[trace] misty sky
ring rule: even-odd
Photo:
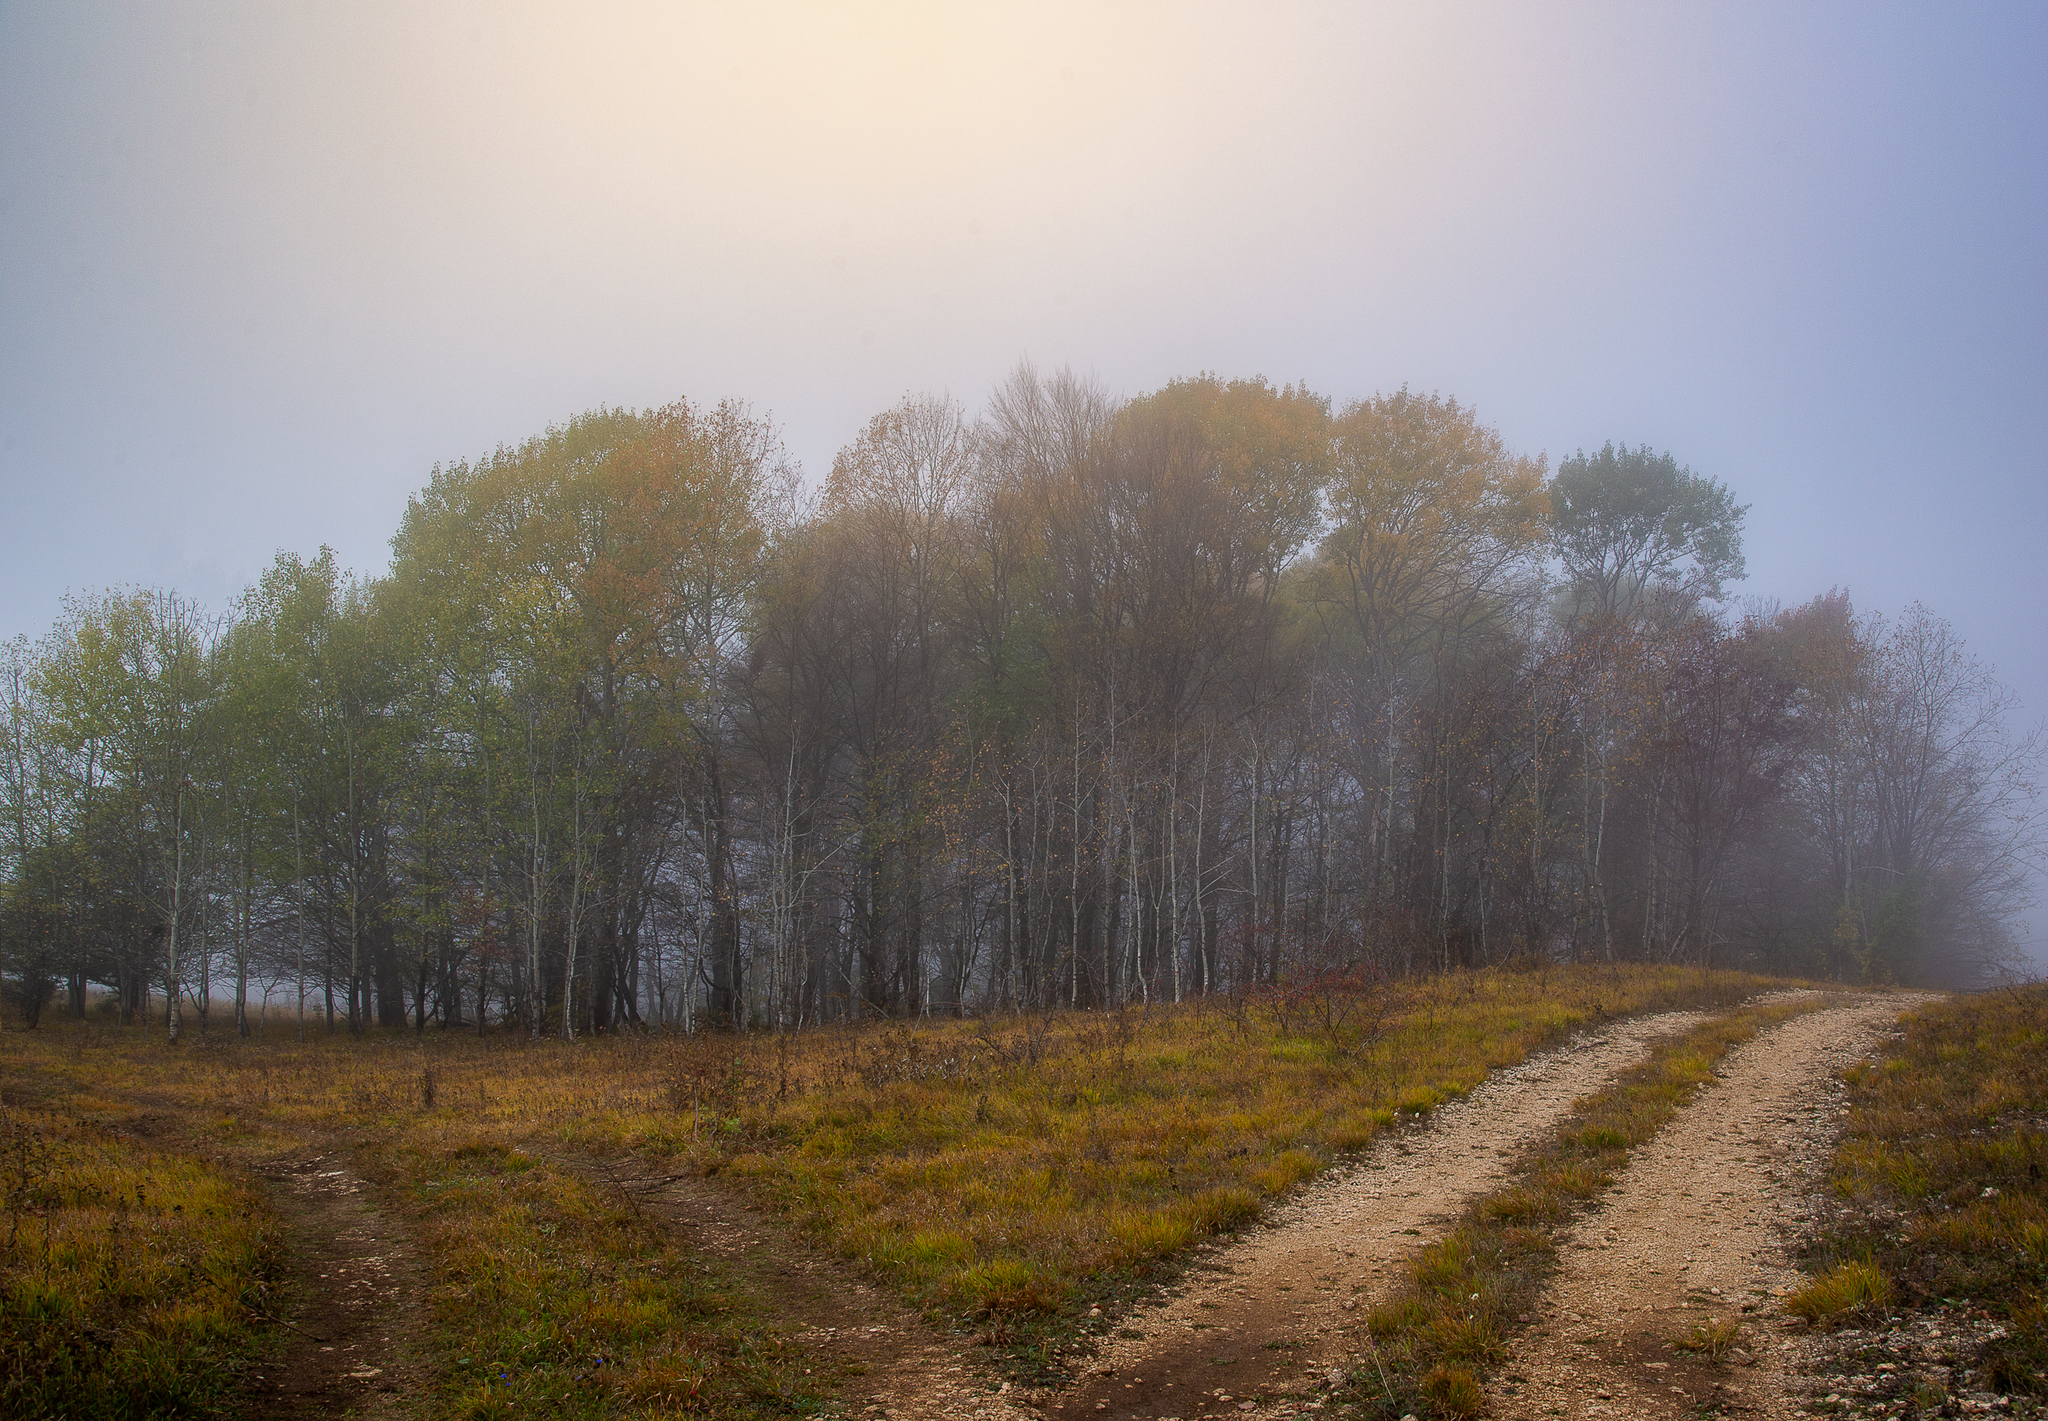
[[[220,609],[280,550],[332,545],[357,570],[380,570],[407,497],[439,462],[481,454],[592,406],[743,397],[774,416],[814,477],[865,419],[910,390],[948,390],[972,406],[1019,359],[1078,368],[1127,395],[1200,370],[1303,381],[1339,401],[1404,385],[1458,396],[1528,453],[1646,442],[1731,485],[1748,504],[1749,595],[1799,602],[1839,584],[1870,610],[1920,601],[1951,619],[2041,721],[2048,695],[2048,7],[1823,5],[838,5],[62,4],[3,0],[0,19],[0,635],[44,633],[68,589],[168,585]]]

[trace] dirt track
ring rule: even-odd
[[[347,1165],[347,1151],[339,1138],[303,1130],[298,1147],[280,1154],[224,1146],[213,1140],[197,1147],[202,1156],[264,1182],[284,1237],[282,1287],[261,1301],[262,1314],[280,1330],[276,1355],[248,1369],[241,1388],[241,1412],[264,1421],[304,1421],[347,1416],[372,1421],[406,1421],[429,1390],[434,1369],[420,1355],[427,1272],[401,1219],[378,1205],[371,1184]],[[141,1139],[193,1147],[193,1116],[188,1104],[159,1094],[137,1093],[144,1110],[125,1127]]]
[[[291,1241],[293,1290],[285,1351],[272,1365],[255,1369],[246,1383],[247,1412],[265,1418],[357,1417],[388,1421],[412,1414],[405,1401],[421,1394],[420,1378],[411,1375],[405,1340],[420,1333],[416,1316],[423,1293],[422,1270],[401,1225],[376,1207],[365,1181],[345,1166],[341,1153],[330,1152],[267,1165],[257,1171],[273,1184],[273,1203]]]
[[[1718,1081],[1635,1158],[1602,1207],[1584,1220],[1566,1246],[1563,1265],[1535,1326],[1524,1336],[1490,1398],[1493,1413],[1507,1421],[1556,1415],[1649,1418],[1694,1415],[1704,1406],[1765,1418],[1790,1417],[1785,1371],[1791,1349],[1774,1301],[1796,1281],[1784,1247],[1800,1223],[1839,1126],[1841,1070],[1871,1051],[1911,1001],[1895,997],[1857,999],[1788,1021],[1735,1050],[1722,1063]],[[1722,1365],[1696,1358],[1672,1345],[1708,1319],[1740,1321],[1743,1332]]]
[[[1497,1073],[1470,1094],[1435,1111],[1422,1126],[1386,1134],[1358,1159],[1330,1171],[1236,1244],[1214,1251],[1186,1289],[1164,1305],[1124,1320],[1142,1338],[1117,1340],[1105,1349],[1096,1370],[1072,1396],[1051,1400],[1050,1413],[1063,1416],[1150,1417],[1273,1409],[1302,1399],[1326,1379],[1330,1369],[1368,1362],[1362,1319],[1367,1308],[1402,1280],[1404,1262],[1443,1230],[1472,1199],[1503,1184],[1512,1155],[1568,1115],[1573,1103],[1643,1057],[1655,1040],[1683,1031],[1704,1019],[1693,1013],[1670,1013],[1617,1023]]]
[[[1016,1417],[1007,1386],[987,1373],[987,1352],[963,1338],[944,1335],[840,1259],[821,1253],[793,1234],[785,1222],[753,1207],[717,1182],[693,1175],[636,1175],[617,1162],[549,1158],[602,1185],[623,1191],[638,1206],[662,1217],[691,1247],[715,1258],[769,1304],[768,1311],[804,1349],[853,1415],[929,1418]]]
[[[1488,1400],[1500,1418],[1567,1416],[1676,1417],[1712,1408],[1776,1419],[1794,1414],[1785,1367],[1794,1360],[1773,1305],[1794,1277],[1783,1251],[1837,1132],[1841,1069],[1871,1050],[1911,1000],[1890,996],[1847,1000],[1772,1028],[1726,1058],[1718,1081],[1647,1147],[1567,1245],[1564,1267]],[[1613,1025],[1502,1073],[1416,1127],[1386,1136],[1358,1160],[1326,1175],[1250,1234],[1202,1259],[1173,1298],[1122,1318],[1091,1372],[1066,1392],[991,1396],[976,1380],[972,1351],[931,1341],[873,1392],[869,1409],[904,1418],[1030,1415],[1058,1418],[1264,1418],[1296,1415],[1347,1370],[1373,1365],[1362,1313],[1403,1281],[1403,1264],[1470,1201],[1504,1182],[1510,1156],[1565,1118],[1573,1103],[1643,1056],[1652,1042],[1702,1019],[1678,1013]],[[1707,1317],[1747,1319],[1736,1351],[1718,1362],[1693,1358],[1670,1345]]]
[[[1363,1310],[1402,1279],[1402,1262],[1436,1236],[1470,1199],[1501,1184],[1513,1154],[1566,1116],[1574,1102],[1644,1056],[1653,1042],[1703,1020],[1691,1012],[1614,1023],[1498,1073],[1466,1097],[1440,1108],[1421,1124],[1390,1132],[1357,1159],[1331,1170],[1239,1241],[1210,1251],[1171,1299],[1123,1318],[1087,1376],[1063,1393],[1006,1388],[991,1374],[986,1350],[936,1331],[836,1261],[810,1252],[775,1220],[737,1203],[712,1181],[673,1178],[635,1192],[696,1245],[739,1266],[822,1361],[840,1374],[849,1411],[902,1418],[1149,1417],[1272,1411],[1305,1399],[1332,1369],[1364,1362]]]
[[[1091,1372],[1059,1393],[1006,1386],[972,1338],[943,1333],[713,1179],[637,1174],[622,1164],[582,1160],[575,1168],[625,1191],[762,1294],[853,1416],[877,1418],[1258,1418],[1294,1415],[1343,1372],[1373,1363],[1363,1313],[1404,1280],[1403,1264],[1475,1198],[1503,1184],[1512,1156],[1565,1118],[1573,1104],[1701,1016],[1675,1013],[1612,1024],[1501,1073],[1417,1125],[1388,1132],[1359,1158],[1329,1172],[1243,1237],[1198,1259],[1172,1297],[1118,1319]],[[1792,1019],[1728,1056],[1717,1083],[1647,1147],[1566,1247],[1564,1267],[1488,1400],[1495,1416],[1681,1416],[1711,1405],[1762,1417],[1790,1416],[1772,1300],[1791,1277],[1781,1246],[1835,1133],[1839,1069],[1870,1050],[1908,1001],[1864,998]],[[308,1248],[303,1311],[289,1356],[250,1397],[255,1416],[399,1415],[396,1298],[417,1295],[411,1258],[346,1169],[315,1157],[277,1174],[287,1223]],[[1733,1366],[1693,1361],[1668,1346],[1692,1321],[1752,1315]]]

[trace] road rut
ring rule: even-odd
[[[1052,1417],[1158,1418],[1289,1413],[1336,1369],[1370,1364],[1365,1312],[1404,1281],[1406,1261],[1445,1230],[1473,1200],[1504,1185],[1513,1157],[1568,1116],[1575,1102],[1645,1057],[1654,1043],[1705,1021],[1699,1013],[1675,1012],[1617,1022],[1495,1073],[1465,1097],[1436,1109],[1419,1127],[1386,1133],[1356,1159],[1326,1172],[1236,1244],[1217,1249],[1175,1297],[1124,1319],[1121,1330],[1141,1334],[1110,1341],[1090,1375],[1068,1395],[1046,1399],[1045,1412]]]
[[[348,1167],[338,1150],[271,1163],[256,1170],[272,1184],[273,1204],[290,1238],[296,1308],[288,1319],[285,1351],[274,1363],[254,1369],[244,1384],[248,1414],[268,1418],[362,1417],[367,1421],[398,1421],[413,1414],[431,1374],[412,1357],[410,1343],[421,1335],[425,1271],[402,1225],[377,1206],[367,1181]]]
[[[1790,1418],[1784,1370],[1792,1351],[1773,1303],[1798,1280],[1787,1252],[1838,1133],[1842,1102],[1840,1071],[1871,1052],[1901,1013],[1924,998],[1864,997],[1797,1017],[1764,1032],[1723,1058],[1717,1081],[1635,1156],[1600,1208],[1583,1220],[1564,1243],[1562,1265],[1532,1326],[1489,1391],[1490,1412],[1506,1421],[1565,1416],[1654,1418],[1696,1415],[1703,1408],[1762,1418]],[[1742,1326],[1733,1350],[1717,1365],[1671,1345],[1711,1319]]]

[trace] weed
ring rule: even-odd
[[[1717,1363],[1722,1360],[1739,1344],[1742,1328],[1737,1319],[1718,1319],[1710,1317],[1703,1322],[1696,1323],[1674,1343],[1677,1350],[1706,1358]]]
[[[1422,1380],[1422,1393],[1431,1401],[1432,1413],[1455,1417],[1473,1417],[1479,1415],[1485,1403],[1478,1381],[1471,1372],[1461,1367],[1438,1365],[1430,1370]]]
[[[1855,1310],[1880,1308],[1892,1298],[1891,1282],[1873,1261],[1852,1259],[1837,1264],[1787,1296],[1783,1305],[1787,1312],[1810,1321],[1822,1321]]]
[[[1945,1386],[1931,1379],[1922,1378],[1916,1380],[1911,1395],[1913,1401],[1923,1414],[1936,1414],[1948,1402],[1948,1392]]]

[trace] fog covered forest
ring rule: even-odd
[[[1521,962],[1669,960],[1844,980],[1978,984],[2017,962],[2013,932],[2035,864],[2040,741],[1937,614],[1857,609],[1839,592],[1790,609],[1741,603],[1743,509],[1731,488],[1652,449],[1609,446],[1547,468],[1455,401],[1403,391],[1341,406],[1305,390],[1201,376],[1122,403],[1078,378],[1019,369],[973,414],[946,398],[911,396],[867,424],[808,491],[770,423],[739,404],[596,411],[473,462],[439,468],[406,509],[387,574],[354,579],[328,555],[282,555],[232,609],[208,611],[156,589],[76,597],[47,636],[8,648],[0,972],[15,1019],[92,1009],[194,1029],[320,1030],[407,1026],[574,1035],[638,1026],[795,1028],[852,1018],[1153,1002]]]

